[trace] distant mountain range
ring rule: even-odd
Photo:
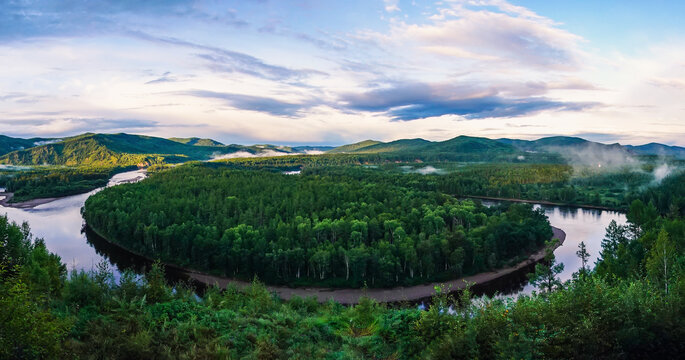
[[[517,151],[545,153],[564,153],[570,150],[610,151],[627,155],[647,155],[664,156],[685,159],[685,148],[655,143],[638,146],[615,144],[605,144],[586,140],[581,138],[561,136],[547,137],[536,140],[524,140],[503,138],[499,139],[491,139],[476,137],[461,136],[441,142],[433,142],[422,139],[407,139],[392,141],[387,143],[371,140],[366,140],[358,143],[337,147],[327,153],[355,153],[359,154],[419,151],[424,151],[444,153],[454,152],[461,153],[498,152],[513,153]]]
[[[20,138],[16,138],[0,135],[0,155],[2,155],[16,150],[20,150],[28,148],[37,146],[43,144],[47,142],[53,141],[56,139],[38,138],[24,139]]]
[[[321,146],[297,146],[293,147],[273,145],[226,145],[212,139],[190,138],[174,138],[166,139],[157,137],[125,134],[85,134],[61,139],[39,138],[23,139],[0,135],[0,164],[27,165],[64,165],[117,166],[146,165],[163,162],[181,162],[191,160],[206,160],[228,154],[240,153],[235,156],[271,156],[293,154],[352,154],[385,155],[409,158],[472,160],[477,161],[487,159],[494,160],[519,159],[547,154],[560,154],[565,157],[571,155],[584,158],[591,154],[604,153],[602,161],[628,155],[655,155],[685,159],[685,148],[654,143],[638,146],[598,143],[575,137],[548,137],[536,140],[494,139],[465,136],[460,136],[444,141],[430,141],[422,139],[404,139],[388,142],[369,140],[337,147]]]

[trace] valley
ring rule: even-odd
[[[401,350],[403,358],[419,357],[464,336],[443,326],[458,326],[492,338],[540,330],[534,322],[519,319],[533,312],[549,327],[575,332],[581,320],[572,309],[583,306],[603,315],[592,323],[638,321],[637,326],[670,333],[662,338],[673,347],[681,328],[670,321],[673,301],[680,301],[680,269],[664,278],[654,263],[660,246],[682,247],[685,202],[683,160],[676,156],[636,154],[632,149],[560,138],[531,142],[459,137],[443,142],[413,140],[384,143],[369,141],[337,148],[227,145],[204,139],[162,139],[120,134],[76,136],[59,147],[57,142],[8,153],[2,159],[0,186],[12,193],[0,205],[0,231],[6,234],[2,255],[4,269],[16,264],[19,277],[3,269],[0,287],[10,290],[0,300],[10,306],[26,306],[26,314],[44,319],[24,335],[41,328],[67,329],[73,321],[84,321],[60,351],[84,355],[88,344],[104,345],[115,331],[122,348],[111,351],[148,353],[134,345],[143,325],[161,349],[187,344],[209,346],[228,333],[235,335],[226,351],[236,355],[252,353],[251,344],[239,350],[235,344],[250,342],[249,332],[226,332],[221,325],[244,326],[253,321],[262,337],[292,343],[279,346],[280,351],[304,351],[318,341],[297,338],[294,332],[326,337],[326,347],[345,352],[347,342],[362,339],[378,344],[364,350],[387,355]],[[180,340],[166,333],[159,320],[207,332],[207,339]],[[635,299],[649,300],[652,320],[611,315],[611,305],[636,311]],[[517,331],[498,321],[501,336],[482,327],[510,312]],[[63,344],[66,338],[60,330],[48,330],[44,341]],[[600,337],[614,342],[626,335],[609,331]],[[264,325],[277,319],[304,325]],[[666,282],[669,294],[648,284]],[[32,293],[52,300],[32,303]],[[132,306],[138,309],[122,317],[118,311]],[[210,321],[215,315],[224,317],[220,324]],[[201,324],[194,324],[186,316],[199,317]],[[636,344],[622,347],[645,352]],[[682,257],[681,251],[671,253],[674,259]],[[168,321],[165,314],[182,317]]]

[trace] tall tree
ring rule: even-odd
[[[556,288],[561,286],[561,282],[557,276],[564,270],[564,264],[562,263],[557,264],[553,252],[551,242],[547,242],[548,247],[546,256],[543,263],[538,263],[535,268],[535,272],[528,274],[529,280],[532,285],[539,288],[547,293],[551,293]]]
[[[675,272],[676,257],[677,255],[675,245],[666,230],[662,228],[652,249],[647,260],[647,270],[650,277],[656,281],[663,284],[665,293],[668,294],[669,290],[669,281]]]
[[[583,275],[587,274],[588,269],[587,266],[588,261],[590,256],[589,252],[588,252],[585,244],[582,240],[578,247],[576,254],[581,260],[581,268],[580,270]]]

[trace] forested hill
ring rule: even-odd
[[[53,139],[41,138],[32,138],[30,139],[16,138],[3,135],[0,135],[0,156],[13,151],[21,150],[39,145],[46,142],[53,141]]]
[[[168,262],[226,276],[251,279],[256,275],[264,281],[277,284],[355,287],[387,287],[438,281],[495,269],[516,262],[542,246],[553,235],[546,216],[528,205],[513,205],[503,208],[489,208],[433,191],[415,189],[416,176],[390,174],[384,170],[353,167],[305,169],[297,176],[262,170],[239,170],[210,163],[192,163],[157,173],[139,183],[105,189],[87,200],[84,209],[84,217],[89,225],[109,240],[133,251]]]
[[[353,144],[341,146],[327,152],[330,153],[357,153],[361,154],[382,153],[401,153],[420,152],[425,154],[454,153],[475,153],[486,152],[513,153],[518,150],[513,146],[489,139],[479,137],[460,136],[444,141],[434,142],[419,138],[413,139],[403,139],[392,141],[387,143],[368,140]]]
[[[162,162],[175,162],[210,158],[212,154],[236,152],[242,147],[208,146],[202,146],[199,141],[189,141],[185,144],[180,142],[155,137],[124,134],[93,134],[89,133],[64,139],[58,142],[50,143],[8,153],[0,157],[0,163],[4,164],[25,165],[40,165],[47,164],[51,165],[88,166],[119,166],[146,165]]]
[[[556,136],[535,140],[499,139],[495,140],[481,137],[460,136],[444,141],[430,141],[418,138],[383,142],[367,140],[334,148],[326,146],[299,146],[295,147],[272,145],[225,145],[215,140],[195,137],[167,139],[149,136],[124,134],[86,134],[60,139],[33,138],[29,139],[14,138],[0,135],[0,164],[27,165],[53,165],[117,167],[168,162],[180,162],[192,160],[206,160],[215,156],[240,152],[242,156],[267,156],[310,153],[345,154],[359,155],[384,161],[457,161],[500,162],[556,163],[580,160],[596,157],[603,163],[611,159],[626,159],[638,155],[652,155],[685,158],[685,148],[654,143],[638,146],[625,146],[618,144],[602,144],[575,137]]]
[[[388,142],[382,142],[371,140],[340,146],[326,152],[328,153],[371,154],[421,154],[425,157],[445,157],[445,155],[468,154],[472,156],[488,154],[502,160],[506,159],[505,155],[519,154],[525,156],[535,156],[533,154],[567,154],[582,156],[586,153],[595,154],[605,153],[615,157],[628,157],[638,155],[668,156],[680,159],[685,159],[685,148],[655,143],[636,146],[631,145],[611,144],[605,144],[591,141],[577,137],[559,136],[547,137],[535,140],[525,140],[505,138],[497,139],[490,139],[481,137],[459,136],[448,140],[434,142],[419,138],[411,139],[401,139]]]
[[[646,155],[672,156],[681,159],[685,159],[685,147],[674,146],[670,146],[662,144],[656,143],[650,143],[645,145],[635,146],[626,146],[627,149],[635,154]]]
[[[629,145],[622,145],[617,143],[609,144],[605,144],[586,140],[578,137],[558,136],[552,136],[534,140],[524,140],[504,138],[496,140],[502,143],[510,145],[524,151],[547,152],[561,153],[570,151],[575,152],[581,151],[587,153],[609,152],[615,155],[623,156],[640,155],[669,156],[679,159],[685,159],[685,148],[676,146],[672,146],[656,143],[651,143],[637,146]]]
[[[379,141],[373,140],[363,140],[365,141],[358,142],[353,144],[343,145],[327,151],[329,153],[351,153],[363,148],[378,144],[383,144]]]
[[[208,138],[203,139],[195,137],[187,138],[179,138],[173,137],[168,139],[169,140],[188,145],[199,146],[225,146],[222,143],[212,139],[206,139]]]
[[[384,143],[369,140],[354,144],[341,146],[326,153],[342,153],[364,155],[381,155],[387,158],[393,158],[403,160],[441,161],[512,162],[536,162],[545,163],[562,161],[557,155],[544,153],[528,153],[511,145],[494,140],[480,137],[460,136],[444,141],[430,141],[418,138],[414,139],[402,139]]]

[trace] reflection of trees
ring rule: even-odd
[[[581,209],[572,207],[565,207],[559,206],[557,208],[561,217],[565,219],[566,219],[570,218],[575,220],[577,218],[578,214]]]
[[[153,261],[144,257],[132,253],[107,241],[93,231],[89,227],[85,227],[81,232],[85,233],[88,244],[93,247],[97,254],[101,256],[121,272],[129,270],[137,274],[145,274],[152,268]],[[172,267],[165,266],[165,274],[169,283],[176,283],[180,281],[187,281],[188,277],[181,271]]]

